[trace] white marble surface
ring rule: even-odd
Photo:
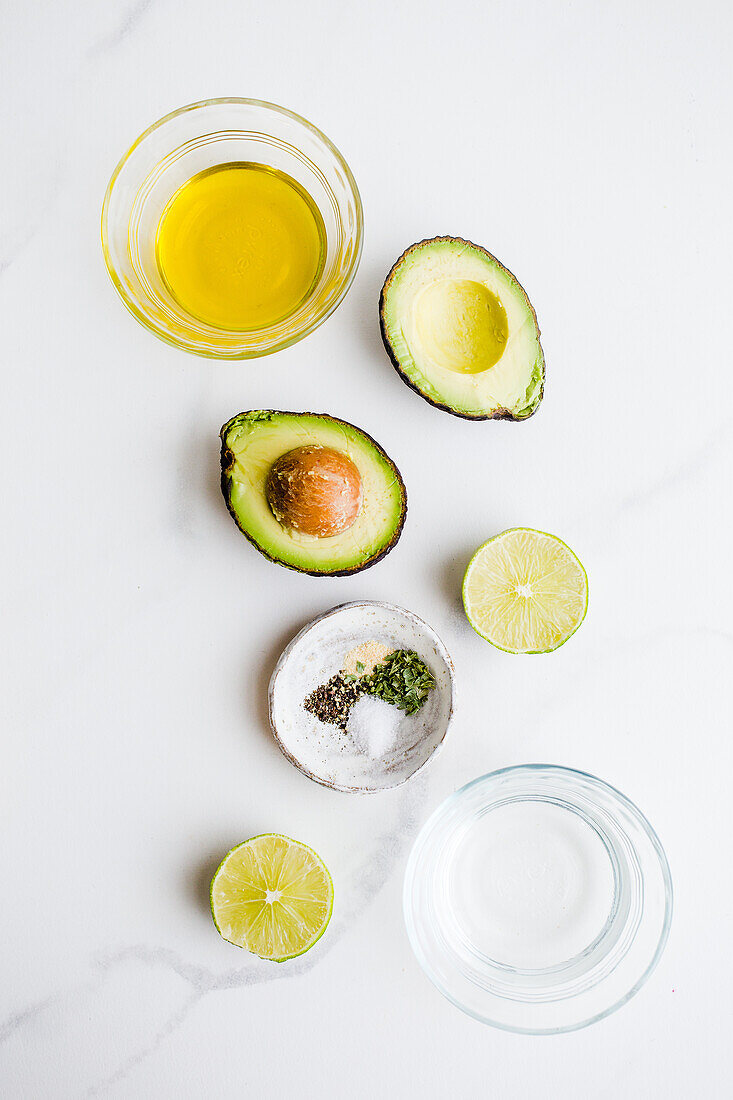
[[[722,1],[521,2],[288,3],[45,0],[5,6],[1,39],[0,319],[2,327],[3,687],[0,1092],[4,1098],[405,1097],[644,1099],[729,1096],[731,1001],[730,687],[733,644],[730,574],[730,325],[731,13]],[[409,846],[433,805],[476,774],[521,761],[558,762],[598,773],[638,802],[664,839],[676,884],[676,912],[668,950],[647,988],[614,1017],[583,1032],[547,1040],[505,1035],[466,1019],[434,991],[410,953],[401,916],[401,879]],[[302,344],[259,362],[223,365],[187,356],[157,341],[127,315],[106,277],[99,244],[99,208],[110,171],[135,134],[173,107],[211,95],[248,95],[283,103],[313,119],[344,149],[363,192],[367,225],[364,257],[355,285],[337,314]],[[338,794],[312,784],[282,758],[267,731],[265,685],[280,647],[311,617],[338,601],[383,598],[414,609],[439,631],[456,661],[460,710],[441,756],[403,789],[367,798]],[[404,472],[411,509],[400,547],[375,569],[350,579],[305,578],[268,564],[238,534],[219,498],[217,431],[229,415],[254,406],[323,409],[356,421],[383,442]],[[546,396],[539,414],[525,425],[465,423],[433,410],[401,384],[382,350],[375,317],[381,279],[404,246],[436,233],[458,233],[484,243],[516,272],[538,310],[548,365]],[[519,523],[552,530],[567,540],[589,568],[592,607],[580,632],[552,657],[521,659],[495,652],[470,630],[460,610],[459,581],[471,550],[490,534]],[[252,959],[218,939],[207,911],[207,881],[220,855],[235,842],[266,829],[288,832],[315,846],[333,870],[338,900],[328,935],[303,959],[280,967]]]

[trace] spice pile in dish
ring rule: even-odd
[[[309,694],[303,702],[303,707],[321,721],[354,734],[357,745],[372,756],[377,744],[369,734],[375,721],[381,732],[377,740],[380,746],[388,747],[387,726],[393,724],[377,714],[385,703],[409,716],[414,714],[421,708],[436,683],[429,668],[415,652],[410,650],[393,650],[383,643],[371,639],[352,649],[344,658],[342,670]],[[349,721],[352,710],[363,695],[372,697],[371,703],[360,706],[359,720],[354,729],[350,728]]]
[[[347,653],[342,666],[342,672],[347,675],[354,676],[370,676],[377,665],[382,663],[393,651],[390,647],[378,641],[370,640],[355,647]]]
[[[354,704],[362,693],[362,688],[358,682],[353,682],[341,673],[335,675],[329,680],[315,689],[303,702],[303,707],[322,722],[335,725],[342,729],[346,729],[350,711]]]
[[[429,669],[414,650],[394,650],[383,661],[375,665],[372,672],[360,671],[357,663],[357,673],[350,679],[363,687],[364,691],[402,710],[408,715],[416,713],[426,701],[429,693],[435,686],[435,681]]]

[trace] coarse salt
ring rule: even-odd
[[[404,716],[399,709],[374,696],[364,695],[357,700],[349,715],[347,726],[347,730],[358,750],[373,759],[379,759],[395,752],[398,747],[400,726]]]

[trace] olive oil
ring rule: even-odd
[[[163,281],[176,301],[189,315],[217,328],[235,331],[249,331],[274,325],[292,314],[311,293],[322,271],[325,257],[325,227],[317,207],[305,190],[289,174],[255,163],[237,162],[219,165],[195,175],[174,194],[160,218],[156,238],[156,258]]]

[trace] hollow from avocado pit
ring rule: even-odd
[[[508,335],[507,315],[499,298],[485,285],[470,279],[441,278],[427,285],[416,297],[413,308],[415,334],[425,356],[439,367],[464,374],[478,374],[490,369],[499,361],[506,347]]]
[[[459,237],[436,237],[413,244],[398,259],[386,278],[380,297],[380,329],[387,353],[404,382],[435,407],[459,417],[472,420],[496,419],[522,421],[535,414],[544,392],[545,366],[535,311],[517,279],[488,250]]]
[[[363,493],[362,480],[358,469],[347,453],[332,448],[315,445],[297,447],[284,454],[272,465],[267,478],[265,490],[268,503],[276,519],[285,527],[318,538],[333,537],[349,529],[355,521],[362,503]]]

